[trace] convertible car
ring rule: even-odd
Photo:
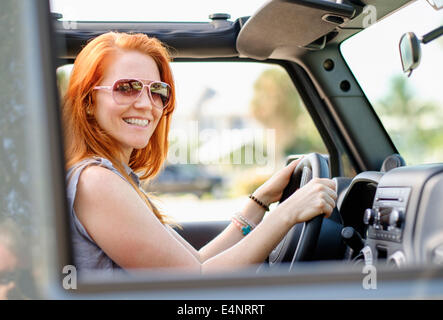
[[[7,297],[72,299],[83,298],[216,299],[399,299],[443,298],[443,153],[442,41],[443,5],[441,1],[299,0],[281,0],[265,1],[247,16],[231,17],[228,6],[225,12],[208,12],[209,21],[149,21],[71,20],[44,1],[7,0],[0,3],[0,24],[2,28],[0,56],[1,76],[0,134],[2,140],[0,158],[0,269],[0,288],[10,288]],[[89,39],[109,31],[145,33],[166,43],[172,55],[174,72],[183,100],[178,99],[176,126],[177,139],[187,136],[182,124],[198,121],[200,140],[190,144],[199,155],[198,163],[212,164],[223,178],[225,199],[212,199],[214,207],[228,214],[212,220],[207,214],[195,219],[179,221],[183,228],[177,230],[198,250],[230,224],[231,207],[236,198],[247,194],[255,184],[260,170],[277,169],[293,159],[295,154],[305,154],[303,161],[296,168],[280,202],[315,177],[335,179],[339,198],[330,219],[322,217],[294,226],[263,264],[251,270],[200,276],[162,270],[151,270],[110,278],[97,272],[78,279],[70,267],[73,261],[66,204],[59,90],[63,89],[61,70],[67,70]],[[223,166],[222,158],[234,159],[237,150],[244,152],[237,166]],[[245,128],[270,134],[257,142],[253,136],[246,139]],[[195,209],[182,198],[177,198],[182,216]],[[226,142],[216,134],[227,131],[238,134]],[[250,145],[255,155],[249,164],[244,156]],[[261,158],[256,155],[260,143],[266,146]],[[212,201],[192,199],[204,206]],[[1,264],[10,256],[14,256],[10,264]],[[244,113],[239,112],[241,104],[247,106]],[[176,156],[174,164],[182,164]]]

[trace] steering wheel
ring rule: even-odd
[[[295,224],[269,256],[269,267],[285,262],[291,262],[290,269],[292,269],[293,262],[309,261],[313,259],[314,253],[317,245],[324,214],[317,216],[311,220],[303,223]],[[329,178],[329,168],[327,160],[318,153],[312,153],[306,155],[295,168],[288,184],[284,190],[282,197],[279,202],[280,204],[284,201],[298,189],[301,188],[314,178]]]

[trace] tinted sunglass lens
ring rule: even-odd
[[[133,102],[139,95],[143,88],[143,83],[137,80],[132,80],[121,80],[116,82],[113,89],[114,93],[114,98],[118,104],[129,104]]]
[[[136,90],[134,91],[140,92],[143,88],[143,83],[142,83],[139,81],[131,81],[130,84],[133,90]]]
[[[164,107],[169,103],[170,95],[170,88],[168,84],[160,82],[155,82],[150,85],[150,87],[151,95],[153,100],[156,105],[163,108]]]

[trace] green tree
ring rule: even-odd
[[[254,85],[254,95],[250,105],[252,113],[256,119],[266,127],[274,129],[276,136],[276,153],[277,157],[283,157],[291,153],[322,152],[326,150],[317,130],[308,113],[304,110],[304,106],[298,93],[286,71],[280,68],[273,68],[264,71],[258,78]]]
[[[434,102],[418,100],[414,97],[418,96],[408,84],[407,80],[403,75],[399,75],[392,78],[389,93],[377,102],[375,107],[391,137],[399,152],[408,160],[409,164],[421,163],[433,157],[436,151],[440,148],[443,143],[443,120],[440,112],[441,108]]]

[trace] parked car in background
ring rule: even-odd
[[[149,191],[157,193],[190,193],[195,195],[198,197],[202,197],[204,193],[209,193],[215,196],[219,196],[215,193],[223,187],[223,180],[221,176],[211,173],[208,169],[201,165],[185,164],[169,164],[164,167],[157,177],[145,185],[144,189],[149,192]]]

